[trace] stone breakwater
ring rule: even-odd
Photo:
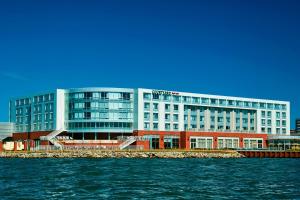
[[[239,158],[246,157],[234,151],[223,151],[225,152],[219,151],[216,152],[212,151],[202,151],[204,152],[198,151],[108,151],[86,150],[74,150],[72,151],[61,151],[39,152],[1,152],[0,155],[1,158],[171,158],[175,159],[180,158]]]

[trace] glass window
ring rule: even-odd
[[[165,104],[165,111],[170,111],[170,104]]]
[[[279,128],[280,124],[280,120],[276,120],[276,126],[278,126]]]
[[[284,134],[286,134],[286,129],[284,127],[282,130],[283,135]]]
[[[168,123],[165,124],[165,129],[168,130],[170,130],[170,124]]]
[[[151,94],[149,93],[144,93],[143,96],[144,99],[149,100],[151,99]]]
[[[265,111],[261,111],[261,115],[263,118],[266,117],[266,112]]]
[[[268,126],[271,126],[271,120],[270,119],[268,120],[267,121]]]
[[[158,129],[158,123],[153,123],[153,129],[156,130]]]
[[[270,128],[267,129],[268,134],[271,134],[272,133],[272,129]]]
[[[171,100],[171,96],[169,95],[164,95],[164,100],[166,101],[170,101]]]
[[[147,122],[144,123],[144,128],[147,129],[149,129],[150,128],[150,124]]]
[[[275,104],[268,103],[267,105],[268,109],[273,109],[274,105]]]
[[[178,124],[173,124],[173,128],[174,130],[178,130]]]
[[[282,118],[285,119],[286,117],[286,112],[282,112]]]
[[[261,109],[266,108],[266,104],[264,103],[260,103],[260,108],[263,108]]]
[[[178,114],[174,114],[173,116],[173,120],[176,121],[178,121]]]
[[[219,105],[226,105],[226,100],[222,99],[219,99]]]
[[[170,114],[165,114],[165,118],[166,120],[170,120]]]
[[[192,97],[192,103],[199,103],[200,102],[200,98],[194,97]]]
[[[235,106],[235,101],[231,100],[228,100],[228,105],[231,106]]]
[[[173,105],[174,111],[178,111],[178,105],[175,104]]]
[[[209,100],[208,98],[201,98],[201,103],[204,104],[208,104]]]
[[[173,96],[173,101],[175,102],[179,102],[180,100],[180,96]]]
[[[268,118],[271,118],[271,111],[268,111],[267,114]]]
[[[150,113],[146,112],[145,114],[144,112],[144,119],[149,120],[150,118]]]
[[[210,104],[212,105],[216,105],[217,103],[217,99],[210,99]]]
[[[158,120],[158,113],[153,113],[153,120]]]
[[[153,101],[154,100],[159,100],[159,94],[153,93],[155,94],[152,94]]]
[[[150,103],[144,103],[144,109],[146,110],[150,109]]]
[[[241,101],[236,101],[236,106],[240,106],[239,107],[243,106],[243,102]]]
[[[282,126],[285,127],[286,125],[286,120],[282,120]]]
[[[281,105],[282,109],[282,110],[286,110],[286,105],[284,104]]]

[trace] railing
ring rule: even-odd
[[[203,132],[215,132],[219,131],[221,132],[236,133],[256,133],[256,130],[249,130],[251,131],[245,130],[233,130],[235,131],[230,130],[216,129],[205,129],[199,128],[201,129],[193,128],[188,128],[190,129],[185,129],[185,131],[193,131],[198,132],[196,131]]]
[[[135,136],[129,136],[124,142],[119,145],[119,147],[121,150],[127,147],[131,144],[135,142],[136,140]]]
[[[87,145],[66,145],[62,146],[62,148],[59,148],[52,145],[40,145],[36,147],[30,149],[30,151],[48,151],[67,150],[100,150],[107,151],[105,150],[111,151],[115,151],[120,150],[119,146],[111,146],[99,145],[95,146]],[[126,147],[126,150],[143,150],[144,148],[144,146],[138,145],[130,145]]]
[[[51,142],[56,148],[58,148],[62,149],[62,147],[63,145],[59,143],[59,142],[56,138],[56,136],[65,131],[66,130],[60,129],[58,130],[53,131],[46,136],[41,136],[40,139],[43,140],[47,140]]]

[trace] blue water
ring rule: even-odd
[[[300,199],[300,159],[0,159],[0,199],[78,199]]]

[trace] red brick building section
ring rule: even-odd
[[[180,136],[179,137],[180,139],[179,144],[179,148],[189,150],[190,148],[190,138],[194,136],[197,137],[213,137],[213,147],[214,149],[218,148],[218,138],[221,137],[235,138],[239,138],[239,148],[243,148],[243,142],[245,138],[259,138],[263,139],[263,148],[267,147],[266,140],[267,142],[267,134],[247,133],[236,133],[216,132],[194,132],[184,131],[180,132],[168,131],[146,131],[142,130],[144,131],[134,131],[133,135],[136,136],[157,135],[159,136],[159,147],[160,149],[164,149],[164,137],[168,135]]]

